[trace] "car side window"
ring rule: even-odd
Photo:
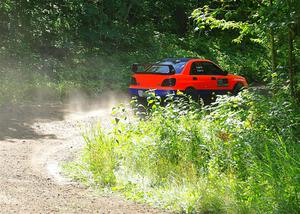
[[[202,64],[205,71],[207,73],[210,75],[224,75],[224,71],[219,68],[219,67],[212,63],[208,62],[203,62]]]
[[[194,62],[191,66],[190,75],[208,75],[205,71],[205,70],[202,63],[200,62]]]

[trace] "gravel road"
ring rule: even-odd
[[[20,213],[24,214],[31,213],[162,213],[161,211],[142,205],[127,201],[117,196],[101,196],[91,189],[85,187],[77,183],[70,181],[61,174],[60,169],[60,163],[71,158],[80,151],[83,145],[81,134],[80,125],[89,126],[100,120],[104,123],[108,123],[109,118],[110,108],[97,108],[85,110],[73,108],[73,104],[66,104],[56,103],[57,104],[27,104],[16,106],[9,105],[0,107],[0,213]]]

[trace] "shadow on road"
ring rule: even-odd
[[[125,103],[129,103],[127,94],[105,93],[104,95],[97,97],[91,97],[79,91],[75,91],[69,94],[67,98],[62,103],[58,101],[49,100],[45,102],[43,98],[42,100],[37,99],[34,103],[18,105],[8,104],[0,106],[0,141],[14,139],[28,140],[33,139],[57,139],[56,135],[52,134],[42,134],[36,131],[38,128],[36,122],[46,122],[46,123],[65,120],[70,115],[80,116],[82,114],[86,116],[88,112],[96,111],[95,114],[101,114],[100,110],[106,109],[105,113],[110,112],[111,108],[121,102]]]
[[[41,104],[43,105],[35,104],[28,105],[8,105],[0,106],[0,140],[19,139],[44,139],[42,138],[54,139],[57,137],[51,134],[47,135],[42,135],[36,132],[32,126],[37,121],[60,121],[64,119],[64,112],[63,105],[59,104]]]

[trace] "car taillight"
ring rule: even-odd
[[[131,82],[130,80],[131,85],[138,85],[137,80],[136,82],[136,78],[132,77],[131,78]]]
[[[176,79],[174,78],[169,78],[171,79],[166,79],[162,82],[161,86],[175,86],[176,84]]]

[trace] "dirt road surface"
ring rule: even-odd
[[[82,111],[82,109],[75,109],[73,104],[66,104],[56,103],[57,104],[27,104],[15,106],[9,105],[0,107],[0,213],[20,213],[24,214],[31,213],[161,213],[161,211],[142,205],[133,203],[116,196],[103,196],[97,195],[94,191],[74,182],[70,181],[63,176],[60,169],[60,163],[69,159],[81,149],[84,143],[81,137],[81,125],[87,126],[92,125],[99,120],[103,123],[108,123],[109,118],[110,108],[97,108]]]

